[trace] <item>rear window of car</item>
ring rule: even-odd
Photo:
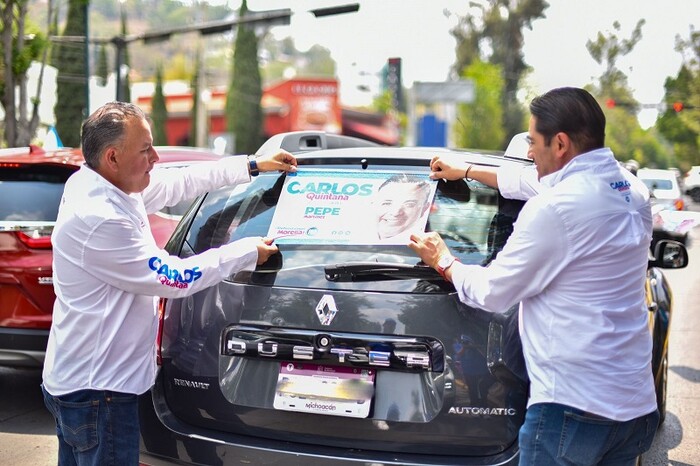
[[[464,263],[485,265],[489,263],[502,248],[510,233],[522,205],[521,201],[506,200],[495,190],[477,182],[460,180],[452,182],[439,180],[425,230],[439,232],[453,253]],[[187,236],[187,241],[195,254],[246,237],[267,235],[274,215],[285,179],[284,175],[262,174],[248,184],[224,188],[208,193],[196,215]],[[276,284],[316,287],[331,286],[321,280],[317,282],[309,277],[318,276],[304,271],[332,264],[359,262],[381,262],[417,265],[418,257],[406,245],[375,244],[305,244],[279,243],[282,259],[276,265]],[[360,223],[372,221],[369,214],[353,220]]]
[[[674,189],[674,185],[671,179],[642,179],[645,185],[651,190],[670,190]]]
[[[15,168],[3,167],[0,173],[0,221],[10,222],[35,221],[52,222],[56,220],[59,205],[67,179],[74,171],[56,167],[28,164]]]

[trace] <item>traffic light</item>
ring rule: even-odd
[[[605,106],[610,109],[617,108],[626,109],[629,111],[637,111],[640,106],[643,106],[636,102],[628,100],[623,100],[621,101],[614,98],[607,98],[605,101]]]
[[[677,113],[681,112],[684,108],[684,104],[681,102],[675,101],[672,106],[675,112]]]

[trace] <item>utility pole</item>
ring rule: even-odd
[[[126,65],[125,61],[128,42],[127,43],[126,26],[126,17],[125,4],[126,0],[119,0],[120,6],[120,19],[121,35],[113,37],[111,42],[115,45],[116,53],[115,61],[116,97],[116,101],[123,101],[127,100],[127,92],[125,92],[125,86],[129,85],[126,75],[129,69],[125,69]]]
[[[85,54],[84,58],[85,64],[85,119],[90,113],[90,63],[89,44],[88,40],[89,36],[89,2],[85,2],[84,20],[85,24]]]
[[[204,50],[203,43],[204,39],[201,35],[197,38],[196,57],[195,62],[197,79],[195,81],[196,87],[193,91],[193,100],[197,99],[198,104],[195,115],[196,125],[195,139],[192,144],[197,147],[208,147],[208,141],[207,141],[209,130],[208,117],[209,113],[208,109],[209,99],[204,95],[207,90],[206,68],[204,65]],[[198,23],[201,20],[202,14],[200,1],[196,1],[195,6],[196,9],[195,14]]]

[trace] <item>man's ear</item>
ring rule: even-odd
[[[111,172],[118,170],[117,152],[115,147],[108,147],[103,154],[101,160],[101,165]]]
[[[559,157],[566,157],[570,155],[573,149],[572,142],[568,135],[564,132],[559,132],[553,137],[552,144],[555,154]]]

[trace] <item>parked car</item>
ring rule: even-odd
[[[657,404],[660,415],[660,425],[665,421],[666,413],[667,386],[668,376],[668,348],[673,305],[673,299],[670,287],[661,269],[674,269],[687,267],[688,262],[688,253],[686,247],[678,241],[665,239],[652,240],[653,253],[649,263],[645,285],[647,306],[649,310],[649,327],[652,333],[653,344],[652,359],[652,369],[655,381]]]
[[[409,174],[417,185],[428,178],[430,158],[438,152],[476,164],[521,166],[533,163],[529,159],[488,152],[370,146],[345,137],[315,132],[298,132],[273,136],[258,153],[284,148],[296,155],[300,167],[296,174],[263,173],[242,186],[220,188],[199,198],[181,221],[165,248],[172,254],[187,257],[246,236],[272,236],[281,251],[253,272],[238,272],[219,284],[187,298],[159,301],[160,326],[157,346],[159,370],[154,387],[140,398],[141,464],[291,464],[514,465],[518,463],[518,434],[526,409],[528,384],[518,332],[517,305],[496,315],[461,304],[453,285],[423,263],[401,242],[371,239],[375,207],[372,199],[358,200],[366,184],[379,187],[396,173]],[[447,181],[434,182],[434,199],[426,211],[425,231],[438,231],[461,262],[486,265],[498,254],[510,234],[523,202],[503,198],[498,191],[471,180]],[[665,405],[668,332],[671,310],[671,293],[659,267],[683,267],[688,254],[679,242],[660,242],[650,266],[647,293],[655,344],[654,367],[661,407]],[[411,197],[404,197],[409,209],[421,204]]]
[[[673,170],[643,168],[638,170],[637,175],[649,189],[652,196],[652,212],[654,216],[654,237],[652,244],[652,249],[659,239],[669,239],[678,241],[689,247],[690,241],[689,229],[682,225],[691,218],[686,214],[688,205],[690,201],[682,190],[677,172]]]
[[[0,150],[0,250],[0,366],[42,367],[55,297],[53,286],[51,234],[66,180],[85,162],[79,149],[66,149],[45,151],[37,146]],[[157,147],[160,157],[158,168],[174,167],[205,160],[214,160],[221,158],[210,151],[178,147]],[[149,217],[154,238],[161,247],[165,244],[189,203],[167,208]]]
[[[700,202],[700,166],[693,166],[686,173],[684,177],[683,188],[685,191],[685,193],[691,197],[693,201]]]
[[[681,191],[676,172],[671,170],[659,169],[642,168],[638,170],[637,175],[645,184],[649,189],[653,197],[652,204],[660,206],[667,209],[681,211],[687,209],[687,200],[684,193]]]

